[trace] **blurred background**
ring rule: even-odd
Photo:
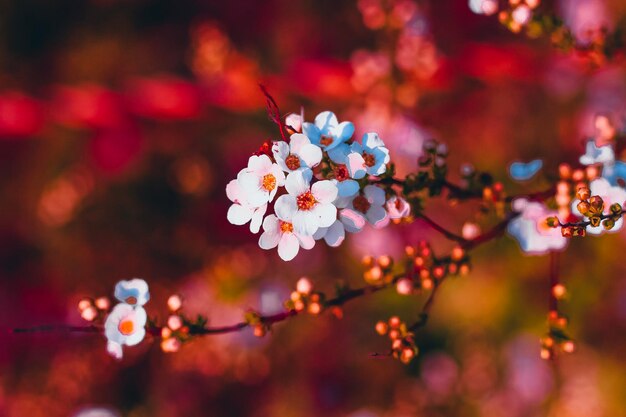
[[[207,313],[212,324],[234,324],[250,306],[264,313],[278,312],[300,275],[311,276],[318,289],[330,291],[337,279],[362,286],[361,255],[400,254],[404,246],[427,238],[441,254],[451,248],[421,222],[351,235],[338,250],[319,244],[287,264],[273,251],[264,252],[248,229],[227,223],[225,186],[264,140],[277,139],[278,129],[268,120],[258,82],[265,83],[285,113],[303,110],[307,121],[325,109],[357,124],[357,135],[376,130],[389,146],[401,176],[414,169],[424,139],[433,137],[449,144],[451,178],[456,179],[460,163],[469,162],[504,182],[512,193],[546,188],[544,178],[523,186],[507,181],[507,165],[514,160],[544,159],[544,173],[554,174],[560,161],[576,164],[586,138],[593,134],[593,115],[609,113],[618,126],[626,109],[626,67],[618,60],[594,67],[580,55],[559,53],[545,40],[510,34],[494,16],[474,15],[465,1],[367,0],[231,0],[2,0],[0,12],[0,416],[170,416],[393,417],[416,416],[626,416],[626,297],[625,232],[572,242],[561,260],[562,277],[570,295],[562,310],[569,315],[578,352],[559,358],[556,368],[539,358],[539,337],[545,332],[549,285],[547,257],[525,257],[508,236],[478,249],[470,276],[447,281],[437,299],[430,324],[416,335],[421,355],[407,367],[395,360],[370,358],[369,353],[388,349],[388,340],[375,335],[375,322],[396,315],[411,323],[425,299],[384,292],[347,304],[341,321],[330,314],[297,318],[275,326],[270,336],[258,340],[249,332],[196,339],[174,354],[165,354],[149,336],[118,362],[107,355],[102,335],[63,333],[9,334],[12,327],[45,324],[82,324],[76,305],[81,296],[111,295],[115,282],[136,276],[148,279],[153,299],[146,306],[149,316],[165,317],[167,296],[182,293],[187,313]],[[552,4],[576,33],[616,25],[626,14],[622,0],[565,0]],[[426,213],[457,232],[466,220],[488,227],[490,219],[478,218],[471,203],[453,207],[432,201]]]

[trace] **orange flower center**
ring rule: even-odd
[[[281,221],[280,222],[280,229],[282,233],[289,233],[293,232],[293,227],[292,223]]]
[[[344,165],[337,165],[334,169],[333,171],[335,179],[339,181],[344,181],[348,179],[349,179],[349,173],[347,167]]]
[[[291,154],[286,158],[285,162],[286,166],[291,170],[296,170],[296,169],[300,168],[300,160],[298,156]]]
[[[272,191],[276,186],[276,179],[274,175],[272,174],[267,174],[263,177],[262,182],[262,187],[267,191]]]
[[[332,136],[321,136],[320,140],[320,144],[327,146],[333,143],[333,139],[334,140]]]
[[[395,206],[398,211],[400,211],[400,210],[402,206],[402,202],[398,197],[395,202]]]
[[[297,198],[297,205],[300,210],[310,210],[314,207],[317,202],[317,201],[311,192],[312,191],[308,191],[302,194],[300,194]]]
[[[137,303],[137,301],[136,297],[132,296],[128,296],[130,297],[127,297],[125,301],[126,301],[127,304],[133,305]]]
[[[353,203],[353,207],[358,211],[362,213],[366,213],[369,209],[371,206],[370,202],[363,196],[358,196],[354,198]]]
[[[134,331],[134,324],[132,320],[127,319],[121,321],[118,326],[118,329],[120,333],[126,336],[131,335]]]
[[[375,166],[376,162],[374,155],[364,152],[363,152],[362,156],[363,156],[365,163],[366,166],[371,167]]]

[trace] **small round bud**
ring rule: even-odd
[[[374,266],[364,274],[365,280],[370,283],[375,283],[381,280],[384,274],[383,275],[383,270],[378,266]]]
[[[577,199],[582,200],[586,200],[590,198],[591,194],[590,195],[590,190],[588,187],[584,186],[585,187],[581,187],[577,188],[576,197]]]
[[[542,359],[547,360],[551,358],[551,353],[549,349],[544,349],[546,348],[542,349],[541,348],[540,356]]]
[[[553,346],[554,346],[554,340],[552,337],[548,336],[549,337],[546,337],[541,341],[544,346],[550,348]]]
[[[462,176],[467,178],[473,174],[475,170],[473,166],[474,165],[472,165],[468,163],[463,163],[460,167],[460,172]]]
[[[615,226],[615,222],[613,219],[609,218],[610,219],[605,219],[602,223],[603,226],[605,230],[611,230]]]
[[[571,200],[569,195],[567,194],[558,194],[555,196],[555,200],[558,206],[561,207],[565,206],[569,206]]]
[[[610,206],[610,212],[614,214],[620,214],[622,211],[622,207],[619,203],[615,203]]]
[[[307,278],[305,277],[301,277],[297,282],[296,286],[297,292],[298,292],[302,294],[308,294],[312,291],[313,287],[313,285],[311,281]]]
[[[110,301],[108,297],[100,297],[95,300],[95,305],[98,309],[106,311],[110,308]]]
[[[424,142],[423,147],[426,151],[433,151],[435,150],[437,146],[437,142],[436,141],[432,139],[429,139]]]
[[[439,143],[436,149],[437,154],[441,156],[446,156],[448,153],[448,148],[446,144],[444,143]]]
[[[322,309],[322,307],[320,303],[315,302],[308,305],[308,312],[311,314],[316,315],[320,313]]]
[[[575,343],[572,341],[570,340],[563,342],[562,347],[563,351],[567,353],[573,353],[575,350]]]
[[[258,337],[262,337],[265,336],[266,332],[266,328],[262,324],[258,324],[253,327],[253,332],[254,336]]]
[[[294,309],[299,312],[303,310],[304,310],[305,306],[304,302],[302,300],[298,300],[294,302]]]
[[[467,240],[471,240],[477,237],[480,233],[480,228],[477,224],[469,222],[467,222],[463,225],[461,234],[463,238]]]
[[[296,291],[292,291],[290,295],[290,297],[291,301],[295,302],[301,299],[302,295],[300,292]]]
[[[591,208],[591,207],[590,203],[584,200],[581,200],[576,206],[579,212],[583,215],[584,215],[588,214]]]
[[[397,316],[392,316],[389,320],[389,324],[391,328],[396,328],[400,326],[401,322],[400,318]]]
[[[553,296],[557,299],[561,299],[565,297],[567,291],[565,286],[562,284],[557,284],[552,287],[552,292]]]
[[[590,224],[593,227],[597,227],[599,226],[601,222],[601,218],[596,216],[589,218]]]
[[[561,230],[562,236],[566,238],[570,238],[573,237],[573,232],[574,228],[572,227],[566,226],[568,227],[562,227]]]
[[[594,166],[587,166],[585,170],[585,172],[587,179],[591,181],[599,177],[599,172],[598,167]]]
[[[173,315],[168,318],[167,324],[169,328],[173,331],[175,331],[179,329],[183,326],[183,321],[180,316],[177,315]]]
[[[572,174],[572,172],[571,168],[568,164],[562,163],[561,165],[560,163],[558,170],[559,170],[559,174],[562,179],[569,179]]]
[[[382,321],[378,321],[376,324],[375,329],[378,334],[382,336],[383,335],[384,335],[388,332],[389,328],[388,324]]]
[[[600,212],[602,211],[604,206],[604,202],[602,198],[601,197],[596,195],[597,196],[591,196],[589,199],[589,203],[591,207],[591,209],[597,211],[595,212]]]
[[[381,268],[386,269],[390,267],[392,263],[392,258],[386,255],[382,255],[384,256],[380,256],[377,261],[378,264]]]
[[[397,292],[402,295],[410,295],[413,291],[413,283],[411,279],[407,278],[403,278],[397,281],[396,288]]]
[[[397,339],[393,339],[392,345],[392,349],[395,350],[401,350],[399,349],[403,346],[403,342],[402,339],[396,338]]]
[[[404,349],[403,349],[401,354],[400,359],[404,364],[408,363],[414,358],[415,354],[412,348],[406,348]]]
[[[179,310],[182,306],[182,298],[180,295],[174,294],[168,298],[167,303],[168,307],[170,311],[175,312]]]
[[[458,268],[457,264],[451,263],[453,264],[449,264],[448,269],[449,273],[455,275],[453,274],[457,274],[458,270]]]
[[[558,226],[559,225],[559,221],[558,218],[553,216],[554,217],[548,217],[546,220],[546,225],[551,228],[554,228]]]
[[[97,317],[98,313],[97,309],[93,306],[90,306],[81,311],[81,316],[82,318],[87,321],[93,321]]]
[[[565,195],[569,195],[570,190],[570,186],[568,182],[564,181],[561,181],[557,183],[557,194]]]
[[[428,278],[429,279],[423,279],[421,283],[422,288],[426,290],[429,290],[433,288],[434,286],[434,284],[433,280]]]
[[[572,174],[572,180],[576,182],[582,181],[585,177],[585,174],[583,170],[581,169],[576,169],[578,170],[574,170]]]
[[[445,268],[442,266],[438,266],[433,269],[433,274],[435,278],[440,279],[444,277],[445,275]]]
[[[405,253],[408,257],[412,257],[415,256],[416,252],[416,249],[412,246],[406,246],[405,249]]]
[[[172,334],[172,330],[168,327],[163,327],[161,330],[161,337],[164,339],[170,338]]]
[[[367,255],[363,257],[361,262],[365,267],[369,267],[373,266],[374,262],[374,258],[372,256],[368,255]]]
[[[162,340],[160,345],[163,352],[171,353],[176,352],[180,349],[181,345],[181,343],[179,339],[175,338],[168,338],[163,340]]]
[[[416,257],[414,261],[415,266],[419,267],[423,267],[425,263],[425,262],[424,258],[420,257]]]
[[[469,274],[470,270],[470,266],[467,264],[463,264],[459,267],[459,271],[460,275],[465,276]]]
[[[79,301],[78,306],[79,311],[81,312],[86,309],[92,306],[92,300],[88,298],[84,298]]]
[[[465,255],[465,251],[459,246],[455,246],[457,247],[454,247],[451,253],[451,256],[452,260],[457,261],[461,260]]]
[[[343,310],[342,308],[338,306],[334,306],[331,310],[331,312],[335,318],[340,319],[342,319],[344,315]]]
[[[399,339],[401,336],[400,331],[397,329],[391,329],[389,332],[389,338],[392,340],[399,340]]]

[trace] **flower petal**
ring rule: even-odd
[[[364,147],[372,149],[379,147],[384,147],[385,145],[384,143],[377,133],[373,132],[368,132],[363,135],[362,139],[362,143]]]
[[[329,134],[331,129],[337,127],[338,123],[338,120],[335,114],[329,111],[325,111],[318,114],[315,119],[315,126],[319,129],[322,134]]]
[[[233,202],[240,202],[243,200],[245,200],[244,195],[238,182],[237,179],[233,179],[227,184],[226,189],[226,194],[229,200]]]
[[[299,210],[293,214],[292,222],[293,226],[296,233],[311,236],[316,232],[319,227],[319,216],[313,211],[301,211]]]
[[[354,210],[348,209],[344,209],[339,212],[339,219],[343,224],[346,230],[351,233],[356,233],[361,231],[366,224],[366,220],[364,216],[360,213]]]
[[[310,171],[298,171],[300,170],[289,173],[285,182],[285,186],[289,194],[293,196],[297,196],[304,193],[310,189],[310,182],[312,174]]]
[[[281,258],[286,261],[292,260],[297,254],[299,250],[300,246],[299,242],[296,236],[292,233],[286,233],[282,235],[278,244],[278,253]]]
[[[296,197],[289,195],[281,195],[276,201],[274,205],[274,210],[278,219],[288,222],[291,222],[294,214],[297,210],[297,204]]]
[[[380,206],[373,206],[366,212],[366,217],[369,223],[371,224],[376,228],[380,228],[384,227],[388,224],[389,220],[386,210]]]
[[[322,150],[317,146],[309,143],[301,147],[299,151],[298,155],[305,163],[308,167],[312,168],[318,165],[322,158]]]
[[[299,154],[299,153],[303,146],[311,144],[311,142],[307,136],[303,134],[295,133],[290,136],[290,153],[295,154]]]
[[[337,138],[339,142],[344,142],[352,137],[355,129],[353,123],[346,121],[340,123],[337,127],[333,129],[333,135]]]
[[[337,186],[328,180],[322,180],[324,181],[319,181],[313,184],[311,188],[311,192],[320,203],[332,203],[338,195],[338,191]]]
[[[302,248],[308,250],[312,249],[315,245],[315,240],[313,236],[308,236],[297,234],[295,235],[298,239]]]
[[[267,204],[264,205],[254,210],[251,220],[250,225],[250,231],[255,234],[259,232],[263,219],[263,217],[265,214],[267,210]]]
[[[368,201],[374,206],[382,206],[386,201],[385,197],[385,193],[383,189],[374,185],[367,185],[364,189],[364,194]]]
[[[324,204],[319,204],[312,210],[318,217],[318,221],[319,227],[328,227],[333,224],[337,217],[337,208],[331,203]]]
[[[328,228],[324,238],[327,244],[332,247],[337,247],[341,245],[345,238],[345,230],[343,224],[338,220],[337,220]]]
[[[348,197],[356,195],[359,190],[359,186],[358,182],[349,179],[349,180],[335,182],[338,189],[338,197]]]
[[[306,122],[302,124],[303,132],[308,138],[309,138],[311,142],[315,144],[319,144],[320,142],[321,136],[321,132],[318,127],[313,124],[313,123]]]

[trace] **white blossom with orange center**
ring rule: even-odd
[[[363,169],[370,175],[379,175],[384,174],[387,168],[386,165],[390,160],[389,150],[386,148],[384,143],[377,133],[370,132],[363,135],[362,143],[354,142],[351,146],[351,151],[362,155],[363,161]]]
[[[250,222],[250,231],[253,233],[257,233],[260,229],[264,216],[267,210],[267,203],[259,207],[253,207],[248,201],[247,195],[237,180],[231,180],[226,187],[226,192],[227,196],[233,203],[230,207],[227,214],[227,218],[230,223],[236,225],[243,225]]]
[[[272,148],[273,155],[277,163],[284,171],[289,173],[298,170],[312,169],[320,163],[322,158],[322,152],[321,148],[315,145],[303,134],[297,133],[291,135],[289,144],[283,141],[275,142]]]
[[[347,231],[354,233],[360,231],[363,227],[366,219],[372,226],[378,228],[384,227],[389,223],[389,218],[387,212],[383,206],[386,202],[385,193],[383,189],[374,185],[368,185],[363,189],[363,193],[353,198],[342,211],[340,218],[344,224]]]
[[[310,123],[306,122],[302,124],[303,133],[310,139],[312,143],[319,146],[328,151],[345,142],[351,138],[354,132],[354,125],[350,122],[343,122],[339,123],[335,114],[329,111],[324,111],[316,116],[314,123]]]
[[[279,198],[274,206],[276,215],[270,215],[266,217],[263,223],[263,227],[264,233],[260,236],[259,245],[262,249],[269,250],[278,247],[278,253],[281,258],[286,261],[290,261],[298,254],[300,247],[308,250],[313,248],[315,244],[313,237],[296,232],[292,223],[294,213],[288,203],[288,200]]]
[[[321,227],[328,227],[337,219],[337,208],[333,204],[338,192],[337,187],[329,180],[318,181],[311,185],[312,171],[294,171],[288,175],[285,184],[288,194],[280,196],[276,201],[275,208],[278,215],[279,209],[283,218],[289,218],[296,233],[306,236],[311,236]]]
[[[272,201],[277,192],[279,187],[284,185],[285,180],[285,176],[282,170],[278,164],[272,162],[270,158],[266,155],[254,155],[249,158],[248,167],[242,170],[238,175],[237,180],[245,194],[248,203],[253,207],[260,207]]]
[[[144,339],[146,331],[145,327],[147,320],[147,315],[145,309],[140,306],[134,306],[124,303],[119,303],[113,309],[107,318],[104,326],[107,339],[107,352],[119,360],[123,357],[122,345],[132,346],[136,345]]]

